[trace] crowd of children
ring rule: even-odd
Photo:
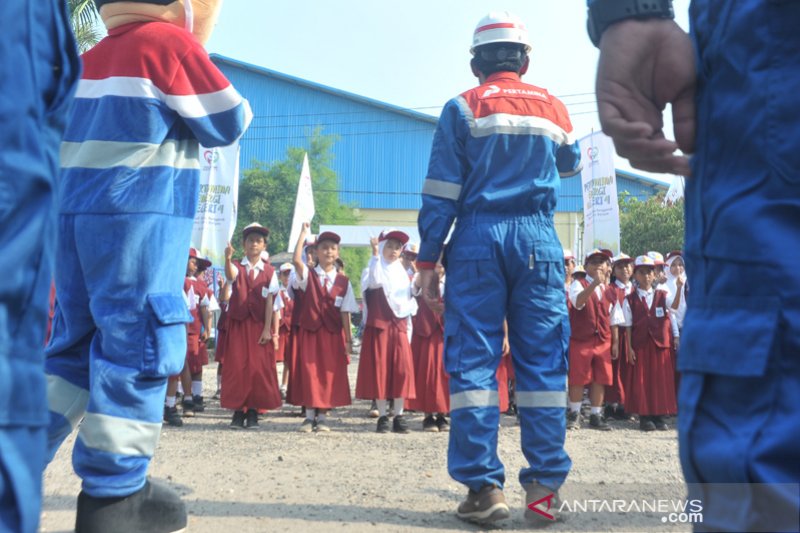
[[[329,432],[327,414],[352,402],[348,368],[352,351],[351,314],[361,312],[361,344],[354,398],[372,401],[371,414],[377,418],[377,433],[407,433],[411,430],[404,414],[408,409],[423,414],[422,431],[430,432],[448,431],[449,397],[448,376],[443,365],[444,327],[442,315],[433,312],[422,296],[415,264],[417,248],[401,230],[386,230],[371,240],[372,256],[361,277],[362,305],[358,303],[339,254],[340,236],[326,231],[314,239],[308,236],[309,224],[304,224],[291,262],[274,269],[266,252],[269,230],[256,222],[244,228],[242,260],[234,260],[235,249],[230,243],[225,250],[225,278],[217,280],[200,275],[211,265],[193,249],[189,251],[184,292],[193,322],[187,326],[187,356],[184,371],[170,380],[164,411],[164,422],[179,427],[183,418],[203,411],[202,368],[209,362],[206,347],[213,311],[220,311],[216,327],[217,394],[221,406],[232,411],[231,429],[258,428],[259,414],[279,408],[285,402],[301,408],[300,432]],[[668,430],[667,417],[677,414],[675,358],[689,293],[681,253],[673,250],[665,258],[655,251],[635,258],[598,248],[588,253],[580,265],[570,250],[564,250],[566,302],[571,326],[567,423],[568,429],[580,429],[588,401],[587,427],[609,432],[608,419],[629,420],[637,414],[641,431]],[[514,415],[514,370],[507,345],[497,371],[500,411]],[[439,263],[440,293],[445,293],[445,268]],[[175,398],[183,393],[182,414]],[[210,285],[217,284],[219,304]]]
[[[566,250],[564,256],[567,278],[565,286],[571,326],[569,358],[569,404],[567,414],[567,429],[581,428],[584,389],[588,387],[590,410],[588,428],[609,431],[608,419],[627,420],[637,414],[641,431],[668,430],[666,418],[677,414],[675,361],[688,292],[681,251],[669,252],[666,262],[660,253],[652,252],[633,258],[625,254],[614,255],[608,250],[596,249],[586,255],[582,265],[576,265],[574,255]]]

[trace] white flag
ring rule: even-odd
[[[673,204],[684,197],[684,190],[685,184],[683,176],[673,176],[671,184],[665,196],[663,205]]]
[[[200,254],[207,257],[216,266],[224,266],[224,249],[234,232],[237,220],[239,173],[239,141],[228,146],[212,148],[200,147],[201,164],[199,201],[194,221],[192,240],[192,246],[198,250]]]
[[[589,135],[580,140],[580,146],[583,157],[582,182],[584,213],[583,255],[596,248],[611,250],[616,255],[620,253],[619,210],[614,162],[614,147],[610,138],[600,131]]]
[[[289,239],[287,251],[293,253],[298,238],[302,229],[302,225],[306,222],[310,223],[315,214],[315,209],[312,186],[311,176],[309,166],[307,152],[304,157],[303,165],[299,181],[293,219]]]

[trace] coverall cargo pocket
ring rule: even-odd
[[[564,267],[563,251],[560,247],[556,247],[548,244],[538,244],[534,243],[534,274],[536,277],[536,283],[547,286],[562,289],[564,285],[565,274]]]
[[[168,293],[160,293],[147,295],[147,329],[145,337],[142,364],[142,372],[146,375],[156,377],[164,377],[178,374],[183,368],[186,356],[186,324],[191,322],[192,318],[188,311],[185,301],[181,297]]]
[[[487,278],[491,279],[496,268],[492,251],[488,246],[457,245],[449,251],[447,258],[447,266],[448,282],[453,293],[458,295],[459,305],[463,305],[470,309],[477,303],[469,299],[469,295],[477,295],[486,294],[486,289],[482,282],[486,282]]]
[[[763,376],[777,335],[780,304],[779,298],[767,298],[715,297],[689,306],[684,324],[678,361],[678,370],[682,372],[695,372],[727,376],[750,377]]]

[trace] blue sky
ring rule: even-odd
[[[207,45],[208,51],[379,100],[436,115],[445,101],[477,83],[469,68],[471,35],[478,21],[491,10],[508,10],[520,16],[527,25],[532,43],[531,66],[523,81],[546,88],[567,103],[577,133],[581,136],[599,129],[594,94],[594,77],[598,53],[589,41],[585,31],[586,9],[584,0],[427,0],[406,0],[402,2],[383,0],[301,0],[290,2],[270,0],[226,0],[213,35]],[[688,0],[675,0],[676,21],[687,29]],[[631,169],[624,160],[619,160],[617,167]],[[652,176],[668,181],[669,176]]]

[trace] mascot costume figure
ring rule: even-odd
[[[46,362],[50,424],[48,433],[50,458],[83,418],[73,450],[73,467],[83,483],[77,510],[76,531],[171,532],[186,528],[186,510],[176,493],[164,485],[147,480],[146,473],[159,439],[168,376],[181,372],[186,354],[186,325],[191,319],[181,292],[199,188],[199,144],[210,147],[232,144],[244,133],[252,115],[248,105],[209,58],[202,45],[208,38],[222,2],[214,0],[95,0],[109,35],[83,56],[84,68],[61,149],[62,187],[58,225],[57,305]]]

